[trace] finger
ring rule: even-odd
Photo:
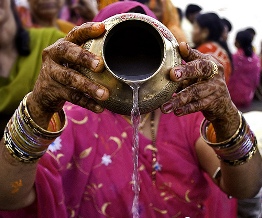
[[[84,67],[90,69],[95,72],[99,72],[103,70],[104,64],[102,58],[93,54],[90,52],[71,42],[61,39],[51,46],[45,49],[43,54],[44,56],[46,52],[56,63],[60,64],[67,63],[71,63],[75,65],[79,65]]]
[[[53,73],[51,73],[51,78],[57,82],[67,87],[70,87],[75,89],[82,93],[86,94],[92,97],[93,98],[100,100],[104,100],[108,99],[109,95],[109,93],[108,89],[102,86],[101,85],[89,80],[88,78],[83,75],[72,69],[61,66],[54,63],[54,65],[52,69]]]
[[[196,78],[200,79],[200,78],[204,79],[209,77],[215,73],[216,75],[218,72],[218,67],[215,62],[214,62],[210,60],[202,59],[198,59],[193,61],[187,63],[187,64],[175,67],[176,68],[171,69],[170,74],[170,79],[176,82],[182,81],[186,79],[196,79]]]
[[[198,59],[206,59],[208,55],[204,54],[203,54],[195,49],[192,49],[187,43],[183,42],[182,41],[179,45],[179,50],[180,54],[185,61],[187,62],[192,61]]]
[[[206,82],[196,83],[184,89],[178,93],[167,102],[161,106],[161,109],[163,113],[170,113],[170,112],[182,107],[192,102],[198,101],[207,97],[211,95],[215,92],[216,92],[216,85],[213,83]]]
[[[66,87],[64,87],[63,90],[63,92],[60,92],[61,98],[62,98],[67,101],[79,106],[87,109],[92,111],[96,113],[100,113],[105,109],[103,108],[91,98],[87,95],[74,89]]]
[[[77,26],[71,30],[68,34],[64,39],[78,45],[82,45],[84,43],[89,39],[97,38],[98,37],[104,33],[105,29],[105,24],[96,22],[98,23],[92,22],[94,23],[88,22],[90,23],[85,23],[80,26]]]
[[[82,107],[92,111],[96,113],[100,113],[103,112],[104,108],[103,108],[96,102],[91,98],[86,95],[83,94],[85,93],[77,92],[74,90],[70,90],[72,91],[68,93],[68,97],[67,101],[69,101],[74,104],[78,105]]]
[[[219,98],[213,95],[211,95],[203,99],[197,100],[199,101],[192,102],[174,110],[174,114],[177,116],[181,116],[197,112],[202,111],[208,110],[209,106],[213,104],[217,104],[218,101],[219,103]]]

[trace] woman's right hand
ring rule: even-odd
[[[53,114],[61,110],[65,102],[68,101],[97,113],[102,112],[103,108],[94,101],[94,99],[105,100],[109,97],[109,91],[104,87],[87,79],[86,77],[75,70],[77,66],[85,67],[96,73],[102,72],[104,65],[102,58],[97,56],[82,48],[81,45],[89,39],[96,38],[105,32],[105,26],[101,23],[86,23],[78,27],[76,27],[64,38],[59,40],[52,45],[46,48],[43,52],[43,61],[41,70],[32,93],[28,96],[27,103],[29,111],[32,117],[37,124],[46,129]]]

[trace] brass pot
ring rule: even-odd
[[[93,53],[102,57],[105,64],[105,70],[101,73],[94,73],[84,67],[79,70],[90,79],[108,88],[110,93],[109,99],[105,101],[97,101],[100,105],[116,113],[126,115],[130,115],[133,103],[133,92],[129,83],[138,83],[140,87],[139,92],[139,106],[141,114],[147,113],[156,109],[171,98],[172,94],[177,90],[179,84],[171,81],[169,77],[169,70],[173,67],[181,64],[181,58],[178,52],[178,45],[177,41],[170,31],[162,24],[153,18],[142,14],[132,13],[124,13],[109,18],[104,21],[106,30],[104,35],[99,38],[93,39],[86,42],[83,47]]]

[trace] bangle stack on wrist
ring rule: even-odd
[[[36,124],[32,119],[29,113],[26,105],[27,95],[23,100],[8,123],[5,129],[4,133],[4,137],[5,145],[9,152],[13,157],[21,162],[28,163],[33,163],[37,161],[41,157],[44,155],[49,145],[59,136],[60,136],[65,126],[65,115],[63,110],[53,116],[50,122],[55,123],[57,123],[57,117],[59,117],[59,125],[64,127],[61,129],[57,129],[53,132],[45,130]],[[56,118],[55,122],[53,120]]]
[[[209,121],[205,119],[202,123],[201,128],[201,135],[203,139],[207,144],[213,148],[217,155],[219,159],[220,159],[225,163],[232,166],[236,166],[241,165],[245,163],[253,157],[257,150],[257,141],[255,136],[246,122],[244,118],[239,111],[240,120],[240,124],[238,129],[233,136],[229,139],[225,141],[218,143],[214,142],[214,135],[215,131],[212,125]],[[212,136],[208,135],[208,131],[212,133]]]

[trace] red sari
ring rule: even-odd
[[[202,53],[206,54],[210,54],[214,56],[223,66],[224,68],[224,72],[226,83],[228,84],[232,71],[231,62],[226,52],[221,46],[214,42],[207,42],[198,47],[197,50],[198,50]]]

